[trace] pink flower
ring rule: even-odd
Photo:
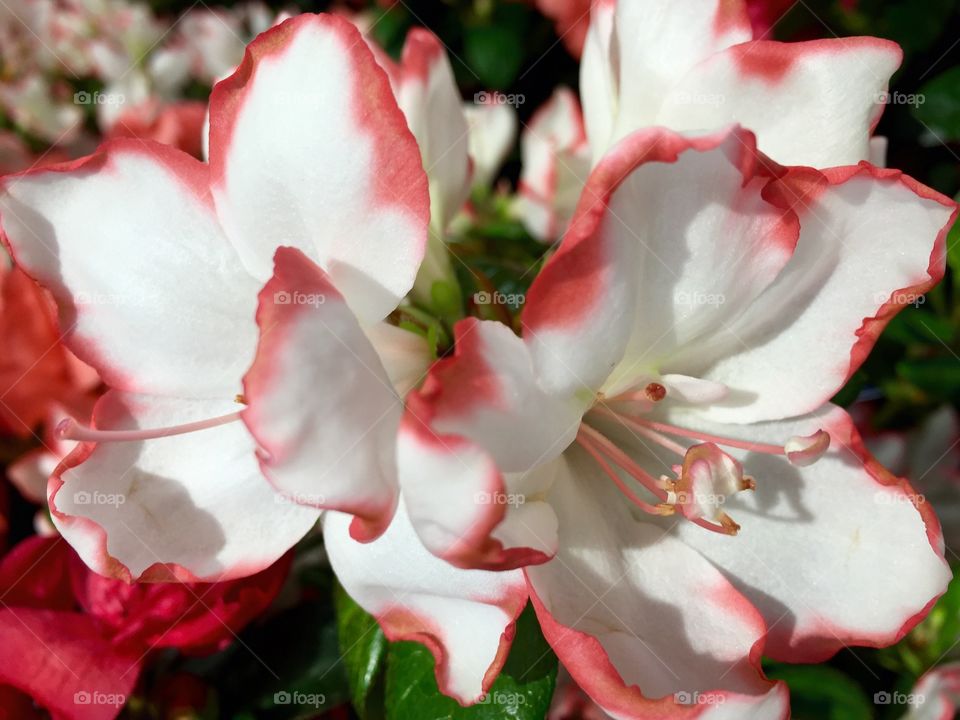
[[[887,645],[899,639],[921,619],[950,577],[936,520],[906,482],[890,475],[867,453],[847,414],[828,401],[859,366],[906,293],[922,293],[943,277],[945,235],[957,212],[955,203],[899,173],[863,165],[824,170],[780,167],[758,152],[753,134],[737,129],[694,138],[655,128],[628,136],[594,169],[565,239],[531,287],[524,310],[522,339],[503,324],[466,319],[457,326],[456,356],[437,362],[423,388],[410,397],[399,440],[401,484],[413,525],[426,547],[456,565],[494,570],[523,567],[544,634],[577,683],[607,712],[618,717],[693,716],[705,708],[737,716],[786,717],[785,687],[768,682],[760,672],[759,655],[801,662],[821,662],[846,644]]]

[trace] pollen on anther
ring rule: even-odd
[[[645,387],[644,392],[646,398],[652,402],[659,402],[665,397],[667,392],[665,387],[659,383],[652,382]]]

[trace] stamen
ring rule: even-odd
[[[724,513],[718,518],[720,524],[718,525],[702,518],[691,518],[691,521],[703,528],[719,534],[734,536],[739,534],[740,526]]]
[[[662,500],[666,500],[666,495],[659,482],[646,472],[619,448],[597,430],[585,424],[581,424],[578,434],[578,439],[581,433],[585,435],[617,465]]]
[[[701,432],[693,431],[663,423],[631,417],[624,416],[636,423],[658,431],[672,435],[730,447],[734,447],[750,451],[774,455],[786,455],[785,450],[782,446],[738,440]]]
[[[592,408],[592,412],[610,417],[619,421],[632,430],[639,434],[644,436],[665,448],[678,455],[683,456],[686,452],[687,448],[674,441],[662,434],[638,422],[629,416],[623,415],[607,408],[597,406]]]
[[[692,522],[705,529],[719,534],[736,535],[741,527],[725,513],[721,511],[713,517],[716,522],[711,522],[698,514],[694,515],[681,503],[680,483],[663,476],[659,481],[655,480],[601,433],[588,425],[582,423],[577,435],[577,442],[586,450],[629,501],[648,514],[666,516],[675,514],[678,510]],[[661,500],[658,504],[651,504],[638,497],[607,461],[607,457]],[[738,489],[751,490],[756,486],[752,478],[744,477],[738,485]],[[658,438],[671,442],[653,431]],[[687,449],[679,446],[683,454]]]
[[[85,442],[104,442],[137,441],[161,438],[194,432],[231,423],[240,419],[240,411],[213,418],[180,425],[154,429],[120,430],[113,431],[96,429],[83,426],[72,419],[68,418],[58,424],[55,431],[57,438]]]
[[[578,433],[577,441],[594,459],[605,473],[617,486],[620,491],[636,506],[648,514],[665,516],[674,514],[675,508],[672,504],[664,503],[652,505],[639,498],[622,480],[606,461],[599,449],[587,436]]]

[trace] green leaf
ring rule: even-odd
[[[953,577],[946,592],[938,601],[927,617],[898,644],[889,649],[899,662],[892,665],[899,670],[905,669],[918,675],[944,659],[944,655],[953,649],[960,634],[960,577]],[[890,658],[886,657],[887,663],[891,667]]]
[[[432,309],[445,321],[452,325],[463,316],[463,309],[460,294],[460,289],[455,282],[441,281],[435,281],[431,288]]]
[[[905,345],[920,343],[942,347],[941,343],[948,344],[952,341],[954,333],[954,327],[949,319],[937,316],[929,312],[921,312],[908,308],[893,318],[893,319],[884,331],[883,338]]]
[[[948,263],[955,275],[960,275],[960,222],[955,222],[948,234],[946,242]]]
[[[952,356],[939,357],[921,358],[905,360],[896,365],[897,374],[921,390],[938,399],[960,399],[960,363]]]
[[[352,704],[362,720],[370,720],[383,717],[383,702],[382,671],[388,643],[375,618],[366,612],[352,600],[343,588],[338,583],[335,593],[339,642],[349,684]]]
[[[386,697],[387,720],[502,720],[506,718],[517,720],[543,720],[549,708],[554,689],[558,664],[556,657],[543,637],[532,608],[528,606],[518,621],[516,634],[505,668],[481,703],[465,708],[439,692],[434,675],[434,660],[429,651],[417,642],[391,643],[387,657]]]
[[[908,53],[921,51],[930,48],[942,34],[955,4],[955,0],[925,0],[922,12],[918,12],[916,0],[902,0],[898,2],[888,2],[884,8],[883,19],[883,35],[900,43]]]
[[[770,678],[786,681],[790,689],[792,716],[794,720],[870,720],[873,716],[873,706],[862,687],[842,672],[826,665],[778,665],[767,668],[767,673]]]
[[[522,39],[515,27],[496,25],[475,27],[467,30],[464,42],[464,50],[467,63],[479,79],[481,85],[494,89],[501,89],[509,86],[516,78],[523,61]]]
[[[920,95],[923,99],[923,103],[915,106],[912,113],[944,142],[960,140],[960,65],[938,75],[920,87]]]
[[[412,23],[410,15],[403,3],[397,3],[381,11],[371,25],[370,32],[377,44],[387,52],[394,60],[400,59],[406,33]]]
[[[837,393],[832,399],[831,402],[842,407],[847,407],[853,403],[867,384],[867,375],[861,371],[857,371],[850,379]]]

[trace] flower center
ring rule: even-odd
[[[735,536],[741,527],[722,509],[726,500],[741,491],[756,489],[755,479],[744,474],[742,464],[721,448],[735,448],[768,455],[783,456],[794,465],[803,466],[816,462],[829,448],[831,438],[822,428],[809,436],[790,438],[782,445],[739,440],[649,419],[635,413],[651,409],[667,397],[671,391],[660,382],[650,382],[640,391],[630,390],[591,408],[580,427],[576,441],[590,455],[630,502],[650,515],[668,516],[679,512],[689,520],[708,530]],[[585,421],[591,414],[596,417],[616,421],[637,435],[653,442],[679,458],[671,467],[674,477],[665,475],[655,478],[599,430]],[[649,502],[639,495],[625,482],[618,469],[637,482],[653,496],[654,502]],[[696,441],[685,447],[676,438]],[[614,409],[611,405],[628,409]]]

